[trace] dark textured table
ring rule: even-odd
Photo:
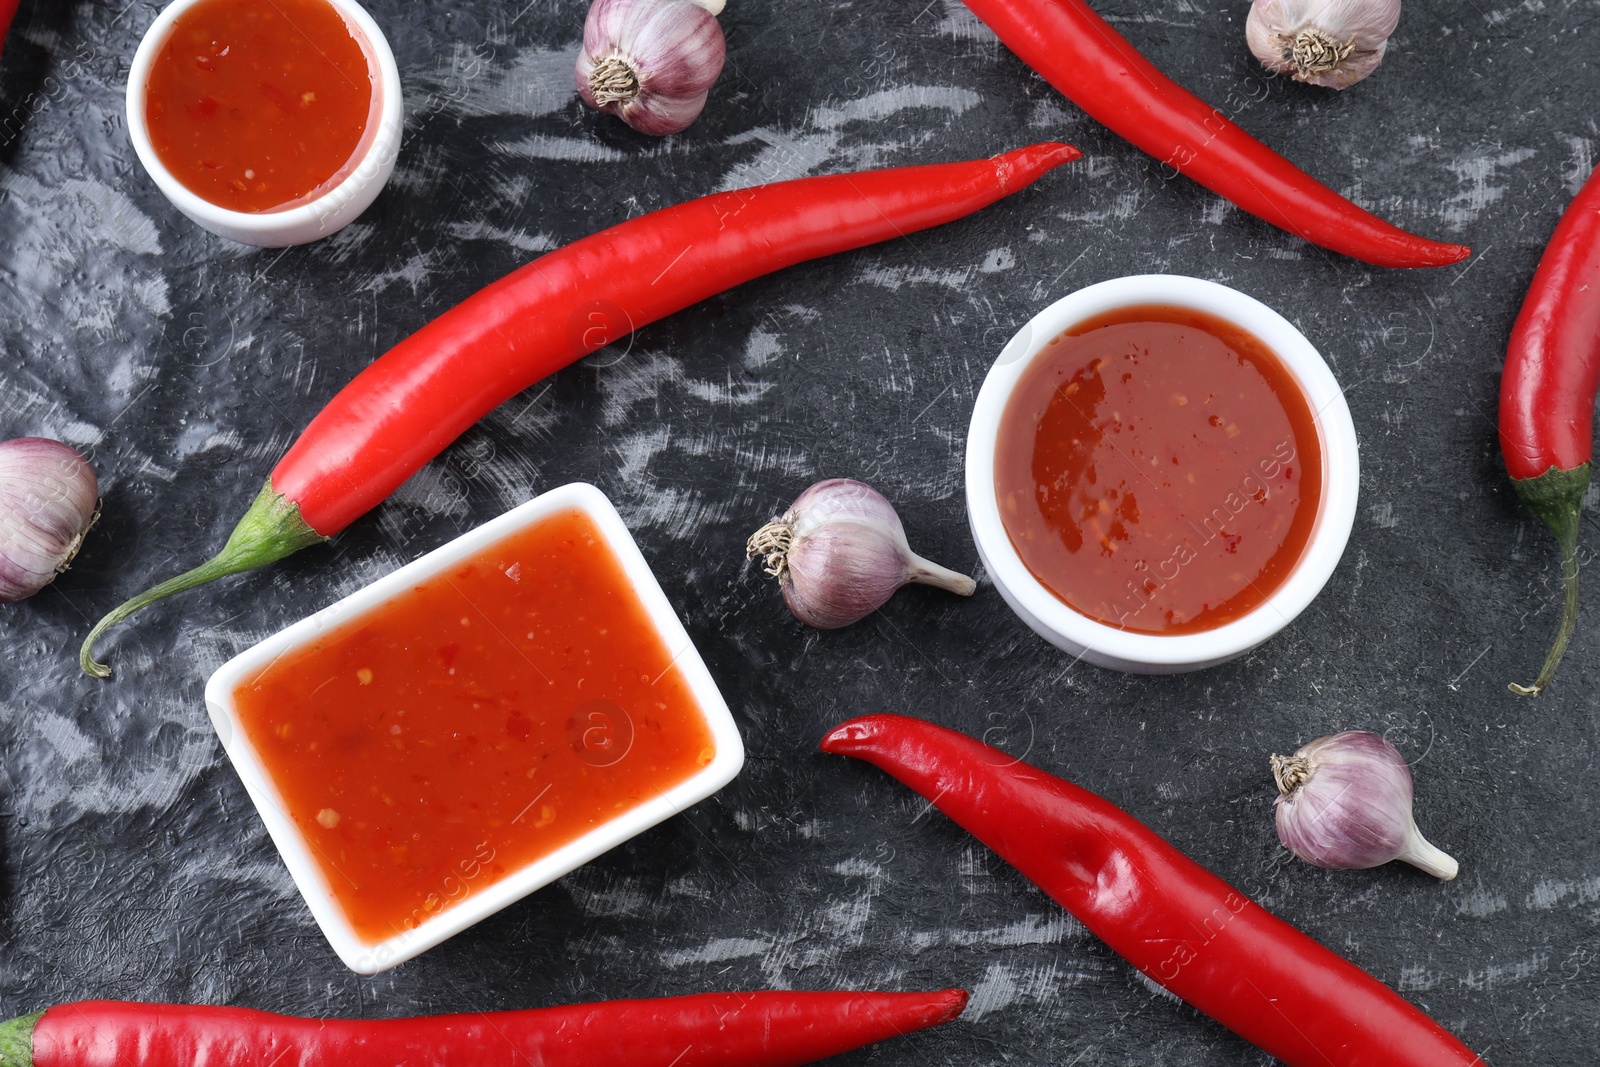
[[[382,1016],[750,987],[969,987],[973,1005],[957,1024],[844,1058],[844,1063],[1257,1064],[1266,1057],[1149,985],[993,855],[877,770],[813,751],[826,727],[864,709],[917,713],[978,734],[1109,797],[1237,885],[1402,991],[1496,1064],[1587,1064],[1600,1030],[1600,863],[1594,833],[1600,590],[1590,584],[1582,630],[1554,691],[1535,702],[1506,693],[1542,659],[1559,599],[1554,543],[1509,492],[1492,433],[1505,338],[1545,238],[1594,161],[1598,1],[1411,0],[1385,67],[1343,96],[1266,78],[1243,47],[1244,2],[1102,0],[1096,5],[1153,60],[1330,185],[1409,229],[1475,246],[1468,263],[1423,273],[1377,270],[1293,240],[1161,168],[1086,118],[1012,57],[957,3],[731,2],[728,67],[701,122],[672,140],[650,140],[580,106],[569,85],[583,3],[370,0],[399,57],[410,115],[395,180],[362,219],[332,239],[290,251],[253,251],[204,234],[167,205],[133,158],[121,109],[129,58],[157,5],[26,0],[0,73],[0,436],[53,435],[87,451],[103,477],[104,517],[72,572],[0,621],[0,1014],[88,996],[207,1002],[306,1013]],[[210,671],[256,640],[537,492],[579,478],[614,498],[726,694],[750,749],[747,770],[720,794],[406,965],[372,979],[347,972],[321,938],[211,730],[200,694]],[[746,534],[817,477],[858,476],[896,500],[917,549],[951,566],[976,567],[961,494],[964,433],[976,387],[1007,336],[1046,302],[1101,278],[1137,272],[1185,273],[1232,284],[1283,311],[1322,350],[1346,390],[1363,449],[1362,501],[1347,555],[1326,591],[1287,631],[1236,664],[1182,677],[1129,677],[1073,663],[1020,625],[986,581],[971,602],[912,588],[862,625],[829,634],[801,629],[742,550]],[[842,169],[966,158],[1053,137],[1075,141],[1087,157],[969,220],[754,282],[642,331],[513,399],[331,546],[155,609],[103,645],[119,676],[107,684],[80,676],[73,655],[91,617],[217,548],[267,471],[321,404],[362,366],[432,317],[536,254],[628,217],[718,189]],[[1449,885],[1402,866],[1332,874],[1294,862],[1275,842],[1267,755],[1344,727],[1384,731],[1414,763],[1420,824],[1463,865]]]

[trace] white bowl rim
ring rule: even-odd
[[[1292,323],[1267,305],[1227,285],[1188,276],[1153,274],[1114,278],[1079,289],[1040,311],[1010,339],[980,387],[969,427],[965,464],[967,500],[974,535],[990,576],[1042,624],[1073,645],[1125,663],[1164,667],[1205,664],[1234,657],[1264,642],[1295,619],[1319,593],[1339,563],[1353,527],[1359,486],[1358,446],[1353,421],[1341,387],[1319,352]],[[1169,305],[1209,312],[1246,329],[1273,350],[1302,390],[1312,410],[1321,445],[1323,485],[1318,512],[1305,552],[1285,582],[1263,603],[1239,619],[1209,631],[1177,635],[1134,633],[1098,622],[1068,606],[1040,583],[1022,562],[1003,525],[995,493],[994,460],[1000,420],[1021,374],[1051,339],[1082,321],[1119,308],[1142,305]]]
[[[239,232],[266,237],[315,224],[329,213],[327,205],[347,202],[375,176],[367,168],[376,155],[381,170],[387,161],[381,157],[396,154],[404,104],[398,65],[385,35],[369,13],[355,0],[327,0],[366,40],[368,53],[378,72],[379,112],[372,135],[355,166],[340,183],[312,201],[282,211],[242,212],[218,206],[188,189],[162,162],[149,137],[143,86],[147,84],[151,66],[178,18],[203,0],[173,0],[158,15],[140,41],[130,65],[125,104],[129,136],[139,160],[163,194],[185,215]]]
[[[412,958],[629,839],[715,793],[739,774],[745,755],[742,738],[716,683],[619,514],[605,495],[591,484],[576,482],[553,489],[477,527],[243,651],[212,673],[205,690],[208,711],[225,749],[320,928],[342,961],[357,973],[374,974]],[[712,762],[679,785],[606,822],[533,863],[509,873],[491,885],[445,906],[417,927],[376,943],[359,936],[335,899],[307,841],[288,816],[285,805],[239,720],[231,695],[243,679],[277,657],[330,629],[344,624],[498,540],[552,514],[575,507],[593,519],[622,566],[705,717],[716,748]]]

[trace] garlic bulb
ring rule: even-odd
[[[1417,829],[1412,815],[1413,781],[1402,755],[1388,741],[1370,732],[1350,731],[1314,740],[1289,757],[1271,756],[1271,766],[1280,795],[1276,801],[1276,826],[1281,843],[1299,858],[1316,866],[1333,869],[1365,869],[1399,859],[1443,880],[1453,879],[1458,871],[1457,861],[1428,842]]]
[[[1400,16],[1401,0],[1254,0],[1246,24],[1247,43],[1255,56],[1272,71],[1288,74],[1298,81],[1342,90],[1370,75],[1384,59],[1388,39],[1395,30]]]
[[[81,455],[69,446],[44,438],[23,438],[0,442],[0,602],[12,602],[32,596],[67,568],[98,515],[98,483],[93,469]]]
[[[967,597],[977,588],[973,579],[929,562],[911,551],[900,519],[889,501],[865,483],[846,479],[830,479],[811,486],[795,500],[785,515],[766,524],[747,540],[747,556],[764,560],[766,573],[779,579],[784,598],[796,618],[819,629],[835,629],[854,623],[881,607],[901,586],[912,582],[933,585]]]
[[[722,6],[719,0],[594,0],[586,21],[582,49],[577,60],[575,78],[579,94],[588,106],[616,115],[633,128],[646,134],[665,135],[682,131],[698,117],[725,61],[726,43],[715,14]]]

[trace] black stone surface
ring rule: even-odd
[[[1259,900],[1390,983],[1496,1064],[1592,1063],[1600,995],[1600,864],[1594,829],[1600,586],[1584,593],[1585,622],[1554,691],[1534,702],[1508,694],[1542,659],[1558,603],[1554,542],[1508,491],[1493,435],[1498,372],[1509,327],[1547,234],[1595,160],[1595,0],[1412,0],[1378,74],[1341,96],[1264,77],[1243,46],[1244,3],[1104,0],[1096,5],[1157,63],[1316,176],[1405,227],[1475,246],[1468,263],[1427,273],[1377,270],[1297,242],[1160,168],[1059,98],[952,0],[905,3],[731,1],[728,68],[699,123],[662,142],[583,109],[569,87],[583,3],[370,0],[399,57],[410,116],[398,172],[375,206],[339,236],[287,252],[249,250],[203,233],[169,207],[135,161],[121,115],[128,60],[157,5],[26,0],[0,72],[0,436],[52,435],[85,449],[103,477],[104,519],[68,576],[0,617],[0,1014],[88,996],[235,1004],[306,1014],[388,1016],[750,987],[969,987],[973,1004],[959,1023],[843,1058],[856,1063],[1256,1065],[1267,1058],[1150,986],[1005,865],[880,772],[813,752],[825,728],[864,709],[917,713],[977,734],[1111,798]],[[364,979],[344,969],[318,933],[211,730],[200,693],[211,670],[260,638],[532,495],[575,478],[595,482],[617,502],[733,707],[750,751],[746,772],[718,795],[399,969]],[[912,588],[863,624],[831,634],[802,630],[741,550],[750,530],[824,475],[864,478],[897,502],[917,549],[949,566],[977,566],[962,503],[961,454],[975,388],[1010,332],[1053,298],[1106,277],[1158,270],[1233,284],[1284,312],[1321,348],[1347,392],[1364,453],[1360,513],[1344,562],[1323,595],[1284,633],[1238,663],[1185,677],[1129,677],[1073,663],[1022,627],[986,581],[971,602]],[[971,157],[1054,137],[1077,142],[1087,158],[967,221],[760,280],[639,332],[500,409],[335,544],[154,610],[104,644],[119,676],[106,684],[79,675],[73,653],[89,622],[126,596],[212,553],[302,425],[354,372],[432,317],[539,252],[653,208],[766,179]],[[1345,727],[1384,731],[1414,763],[1420,825],[1463,866],[1448,885],[1401,866],[1334,874],[1296,863],[1276,844],[1266,755]]]

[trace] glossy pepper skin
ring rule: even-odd
[[[1520,497],[1556,535],[1561,554],[1566,599],[1558,632],[1537,680],[1529,686],[1511,685],[1520,695],[1538,695],[1549,684],[1567,648],[1576,625],[1579,589],[1577,547],[1579,514],[1591,474],[1596,393],[1600,380],[1600,169],[1596,169],[1564,213],[1543,254],[1512,331],[1502,376],[1499,412],[1499,437],[1506,468]]]
[[[716,194],[626,221],[543,256],[482,290],[390,350],[354,378],[313,420],[276,467],[219,556],[120,605],[97,624],[81,646],[80,665],[99,678],[111,673],[91,658],[99,634],[149,603],[222,577],[259,567],[334,535],[376,505],[489,411],[539,380],[632,331],[743,282],[797,263],[895,238],[966,216],[1029,185],[1043,174],[1082,155],[1071,145],[1044,142],[982,160],[813,177]]]
[[[1402,230],[1348,201],[1256,140],[1220,112],[1164,75],[1082,0],[965,0],[966,4],[1024,62],[1089,115],[1142,150],[1252,214],[1314,244],[1375,265],[1389,267],[1435,267],[1457,262],[1471,253],[1465,246],[1436,242]]]
[[[960,1014],[968,998],[964,991],[930,993],[818,992],[721,993],[658,999],[617,1001],[530,1010],[366,1021],[298,1018],[247,1009],[96,1001],[65,1004],[0,1026],[0,1067],[795,1067],[881,1040],[948,1022]],[[26,1044],[4,1040],[25,1030]]]
[[[1146,976],[1291,1067],[1456,1067],[1484,1062],[1455,1038],[1375,978],[1284,922],[1172,847],[1155,832],[1102,798],[958,732],[917,719],[893,715],[870,715],[843,723],[822,740],[822,750],[866,760],[905,783],[1006,860]]]

